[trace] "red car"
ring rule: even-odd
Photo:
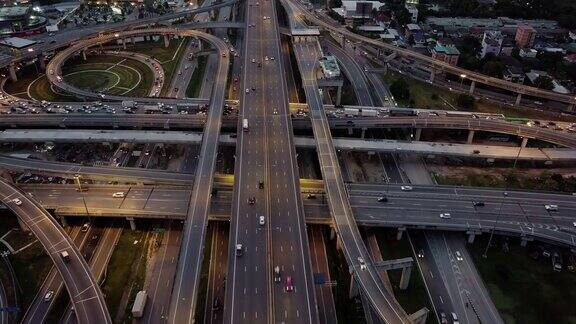
[[[285,289],[286,292],[292,292],[294,289],[293,281],[291,276],[287,276],[286,278]]]

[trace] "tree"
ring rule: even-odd
[[[460,94],[457,98],[456,103],[459,107],[466,109],[470,109],[474,107],[475,102],[475,98],[469,95],[464,94]]]
[[[493,77],[502,78],[504,69],[504,65],[500,62],[496,61],[488,61],[483,65],[482,69],[482,73]]]
[[[330,3],[330,8],[338,8],[342,7],[342,1],[340,0],[330,0],[329,5]]]
[[[543,89],[548,90],[552,90],[554,86],[551,78],[547,76],[539,75],[534,81],[534,86]]]
[[[399,100],[405,100],[409,99],[410,95],[410,89],[408,83],[402,78],[395,80],[390,86],[390,90],[394,97]]]

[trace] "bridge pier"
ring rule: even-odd
[[[481,233],[482,232],[473,231],[469,231],[465,234],[468,234],[468,238],[467,242],[470,244],[472,244],[474,242],[476,235],[480,235]]]
[[[122,45],[124,50],[126,50],[127,49],[126,44],[126,39],[124,39],[126,38],[122,39]]]
[[[406,229],[405,227],[399,227],[398,230],[397,235],[396,237],[398,241],[402,239],[403,235],[403,234]]]
[[[353,133],[353,128],[351,127],[347,127],[348,133],[348,135],[352,135]]]
[[[429,311],[426,307],[423,307],[423,308],[414,313],[409,315],[409,317],[412,321],[415,324],[425,324],[427,320],[427,318]]]
[[[476,81],[472,81],[470,86],[469,93],[472,95],[473,94],[475,89]]]
[[[82,53],[82,57],[85,62],[87,60],[86,51],[87,50],[83,50]]]
[[[518,93],[515,103],[515,106],[519,106],[522,98],[522,94],[520,93]]]
[[[45,71],[46,67],[46,63],[43,56],[41,55],[39,56],[38,57],[39,68],[41,71]]]
[[[351,275],[349,291],[349,298],[353,298],[359,296],[359,290],[357,285],[355,282],[354,275],[353,273],[349,274]]]
[[[169,35],[166,34],[163,36],[164,40],[164,44],[165,48],[168,48],[169,46]]]
[[[525,137],[522,137],[521,148],[525,148],[527,145],[529,138]]]
[[[62,225],[62,227],[68,227],[68,224],[65,216],[60,216],[60,220]]]
[[[343,86],[339,86],[337,87],[337,91],[336,106],[337,106],[341,104],[342,87]]]
[[[134,38],[132,35],[131,40],[132,45],[135,45],[136,41],[135,43],[135,36]]]
[[[474,137],[475,133],[475,130],[469,130],[467,141],[467,144],[472,144],[473,142]]]
[[[410,265],[410,267],[406,267],[402,269],[402,274],[400,282],[399,287],[401,290],[406,290],[408,287],[410,281],[412,268]]]
[[[129,221],[131,230],[136,230],[136,226],[134,218],[130,217],[128,217],[125,219]]]
[[[523,236],[521,239],[521,244],[519,244],[523,247],[526,247],[528,242],[531,241],[533,241],[533,238],[531,237]]]
[[[570,112],[574,111],[574,109],[576,105],[575,103],[570,104],[568,105],[568,109],[566,109]]]
[[[332,226],[330,226],[330,240],[334,240],[332,239],[336,238],[336,231],[334,227]]]
[[[434,81],[436,73],[434,69],[431,69],[430,74],[429,82],[430,81],[432,84]]]
[[[19,81],[18,80],[16,73],[16,68],[14,64],[10,64],[9,68],[10,78],[13,82]]]
[[[361,129],[361,139],[365,139],[365,133],[367,129],[368,128],[364,127]]]
[[[420,141],[422,132],[422,129],[421,128],[417,128],[415,129],[415,133],[414,140],[416,141]]]

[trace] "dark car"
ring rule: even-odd
[[[485,206],[485,203],[481,201],[473,201],[473,206],[476,207],[481,207]]]

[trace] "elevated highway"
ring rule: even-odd
[[[506,146],[465,144],[459,144],[436,142],[384,140],[348,138],[334,138],[333,143],[339,149],[354,151],[415,153],[421,155],[448,156],[491,159],[496,160],[523,160],[527,161],[567,163],[576,161],[576,150],[572,148],[541,148]],[[36,143],[41,142],[64,143],[145,143],[183,144],[200,144],[202,139],[202,134],[197,132],[165,131],[98,130],[7,130],[0,133],[0,142],[13,143]],[[314,138],[304,137],[294,137],[294,145],[298,147],[315,148],[317,143]],[[218,144],[236,146],[237,140],[229,135],[219,135]]]
[[[570,148],[576,148],[576,134],[560,131],[548,128],[532,127],[526,125],[512,123],[499,119],[472,118],[466,117],[449,117],[411,116],[409,117],[360,117],[354,118],[344,117],[340,118],[332,117],[328,119],[331,128],[351,129],[374,128],[391,129],[396,128],[421,129],[457,129],[490,132],[505,134],[531,139],[536,139]],[[81,114],[58,115],[54,114],[43,114],[39,115],[4,115],[0,120],[0,127],[7,128],[29,127],[88,128],[94,127],[107,128],[166,129],[183,129],[200,128],[205,121],[205,117],[194,115],[148,115],[144,114],[134,115],[114,115],[97,114],[88,116]],[[292,118],[292,124],[295,129],[310,129],[311,124],[308,118]],[[223,117],[222,125],[228,128],[235,128],[237,120],[231,117]]]
[[[352,209],[357,224],[361,226],[407,228],[458,231],[467,233],[472,240],[475,235],[493,231],[505,235],[521,236],[526,240],[537,239],[570,247],[576,249],[576,228],[573,224],[576,219],[576,198],[569,194],[465,187],[412,185],[413,191],[402,191],[399,184],[357,184],[347,184]],[[32,194],[46,209],[54,210],[56,216],[124,217],[172,219],[185,219],[191,189],[182,187],[144,186],[90,186],[87,192],[79,193],[74,185],[44,185],[22,184],[21,189]],[[333,225],[321,180],[301,180],[302,193],[306,223]],[[215,185],[220,190],[211,202],[210,220],[228,221],[232,204],[231,182],[217,181]],[[124,190],[127,194],[125,199],[112,198],[112,193]],[[557,212],[545,210],[547,204],[554,204],[559,207]],[[439,213],[450,213],[452,218],[442,219]],[[316,199],[305,199],[309,192],[316,194]],[[387,203],[377,202],[382,195],[388,198]],[[484,202],[484,206],[473,206],[476,201]]]
[[[299,69],[301,73],[303,86],[310,109],[310,115],[315,136],[322,175],[325,183],[330,212],[336,225],[336,230],[339,240],[342,244],[345,257],[350,269],[352,285],[358,285],[361,292],[369,302],[371,307],[381,320],[391,323],[411,323],[408,315],[402,308],[391,293],[384,285],[375,268],[371,263],[371,259],[364,244],[353,215],[348,196],[342,177],[340,168],[333,143],[328,120],[318,90],[318,85],[316,79],[316,68],[319,57],[318,42],[295,42],[293,46]]]
[[[0,180],[0,200],[19,217],[22,222],[31,230],[40,242],[48,255],[52,260],[56,268],[61,275],[75,309],[76,318],[79,323],[112,323],[104,298],[98,284],[94,279],[87,264],[82,255],[65,232],[45,209],[30,197],[19,190],[4,180]],[[60,254],[66,250],[70,258],[66,261]],[[18,199],[18,202],[13,199]]]

